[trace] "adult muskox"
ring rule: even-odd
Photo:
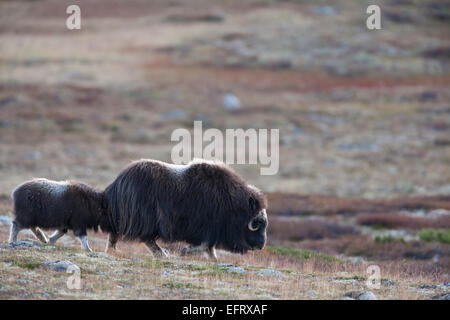
[[[217,259],[215,249],[217,247],[234,252],[244,253],[250,250],[261,249],[265,246],[267,221],[265,196],[256,188],[247,184],[244,180],[224,164],[202,160],[195,160],[186,165],[176,165],[154,160],[143,159],[132,163],[121,172],[112,184],[104,190],[108,203],[108,213],[109,223],[101,228],[109,233],[109,246],[114,248],[119,238],[127,240],[141,240],[156,255],[167,256],[166,251],[158,246],[155,240],[160,239],[170,242],[186,241],[190,246],[183,249],[182,254],[207,251],[211,258]]]

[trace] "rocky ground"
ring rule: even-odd
[[[246,259],[219,252],[222,262],[217,264],[201,259],[182,258],[174,253],[169,259],[154,259],[147,254],[122,253],[110,255],[103,253],[82,253],[77,246],[44,246],[32,240],[21,240],[13,246],[1,244],[0,273],[0,298],[5,299],[352,299],[363,300],[386,299],[448,299],[449,283],[433,285],[406,280],[394,280],[383,278],[379,289],[367,288],[366,277],[343,271],[331,274],[326,274],[284,267],[273,262],[270,266],[261,262],[257,264],[249,264]],[[327,257],[310,258],[316,262]],[[80,283],[73,279],[80,274]],[[266,256],[271,261],[275,261],[274,256]]]
[[[71,0],[0,1],[0,216],[4,217],[0,225],[0,297],[6,299],[25,298],[207,298],[338,299],[370,290],[379,299],[427,299],[449,293],[450,141],[449,4],[445,1],[377,1],[382,10],[382,30],[370,31],[364,26],[368,1],[230,0],[215,3],[205,0],[180,0],[78,1],[82,14],[82,30],[70,31],[65,27],[66,9]],[[201,258],[182,258],[177,254],[182,244],[168,245],[173,257],[167,260],[153,260],[141,245],[121,243],[117,253],[89,255],[80,252],[76,241],[68,235],[57,248],[28,242],[11,249],[6,243],[11,212],[10,193],[16,185],[33,177],[83,180],[99,188],[106,187],[129,161],[148,157],[170,162],[171,134],[177,128],[193,129],[193,120],[203,120],[203,128],[280,128],[280,172],[273,176],[261,176],[258,165],[234,165],[234,169],[269,195],[269,246],[260,252],[242,256],[219,252],[221,266]],[[66,285],[69,274],[42,266],[46,261],[70,261],[80,268],[84,290],[69,290]],[[369,290],[366,285],[368,265],[380,265],[382,281],[381,289]],[[91,237],[96,252],[102,251],[105,239],[100,233]],[[24,233],[21,239],[34,237]]]

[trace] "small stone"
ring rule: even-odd
[[[351,298],[355,300],[377,300],[377,297],[370,291],[361,292],[357,292],[353,291],[345,294],[345,297],[347,297]]]
[[[45,292],[39,292],[40,295],[47,299],[51,299],[53,297],[51,295]]]
[[[223,107],[230,110],[239,109],[240,107],[240,103],[239,99],[233,94],[230,93],[226,94],[225,94],[223,98]]]
[[[312,295],[314,296],[318,295],[318,292],[314,290],[309,290],[305,293],[308,295]]]
[[[424,102],[431,101],[436,101],[438,97],[437,93],[432,91],[424,91],[426,92],[422,92],[419,97],[420,101]]]
[[[377,300],[377,296],[376,298],[375,294],[370,291],[366,291],[359,294],[356,299],[359,300]]]
[[[382,279],[381,282],[382,285],[391,286],[396,285],[396,282],[392,280],[386,279]]]
[[[217,264],[217,266],[226,268],[227,267],[233,267],[233,264],[221,263],[222,264]]]
[[[437,295],[432,297],[431,299],[434,300],[450,300],[450,293],[444,293],[446,294]]]
[[[27,248],[34,247],[38,246],[39,247],[43,245],[39,242],[28,239],[26,240],[20,240],[16,242],[9,244],[9,247],[14,249],[17,248]]]
[[[41,153],[38,151],[33,151],[35,152],[30,152],[24,155],[23,158],[26,160],[39,160],[41,157]]]
[[[262,269],[257,272],[258,275],[263,276],[269,276],[281,278],[284,278],[285,276],[284,274],[276,270],[272,269],[268,268],[270,269]]]
[[[184,119],[187,117],[187,113],[184,111],[179,109],[175,109],[162,113],[161,116],[166,120],[179,120]]]
[[[43,263],[42,266],[51,270],[58,272],[63,272],[79,270],[81,269],[76,265],[70,262],[71,261],[65,261],[58,260],[54,261],[48,261]]]
[[[421,285],[420,284],[419,289],[436,289],[437,287],[437,285],[431,285],[423,284],[425,285]]]
[[[319,7],[314,7],[314,12],[317,14],[333,15],[337,14],[337,10],[333,7],[329,6],[317,6]]]
[[[225,270],[228,272],[243,274],[246,274],[246,270],[240,267],[229,267]]]

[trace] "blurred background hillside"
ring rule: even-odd
[[[449,275],[450,176],[450,3],[444,0],[328,1],[276,0],[180,0],[76,1],[56,0],[10,1],[1,0],[0,5],[0,201],[2,214],[10,212],[9,194],[16,185],[33,177],[82,180],[100,188],[107,186],[124,166],[133,159],[148,158],[170,161],[172,131],[177,128],[193,129],[193,120],[203,120],[203,128],[280,128],[280,172],[274,176],[260,176],[258,166],[235,165],[234,169],[269,194],[273,220],[269,234],[270,244],[373,259],[407,259],[424,262],[428,271],[440,281]],[[66,29],[66,7],[75,3],[81,7],[81,30]],[[381,6],[381,30],[367,30],[366,9],[370,3]],[[239,106],[231,110],[223,105],[223,97],[232,93],[239,101]]]

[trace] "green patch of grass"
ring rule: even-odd
[[[287,247],[280,247],[268,246],[267,249],[270,252],[274,254],[279,255],[290,257],[303,260],[304,259],[311,259],[311,258],[328,261],[329,262],[339,261],[340,260],[335,257],[334,257],[321,253],[315,251],[307,250],[303,250]]]
[[[41,266],[43,262],[31,260],[27,258],[18,257],[8,261],[11,263],[15,266],[16,266],[27,269],[35,269]]]
[[[175,265],[174,264],[174,263],[169,261],[165,261],[157,259],[152,259],[150,258],[136,263],[143,267],[153,269],[169,268]],[[131,267],[135,265],[136,264],[132,262],[130,265]]]
[[[406,243],[406,242],[403,238],[399,237],[385,236],[376,236],[375,239],[375,243],[381,244],[390,243]]]
[[[246,275],[238,272],[230,271],[225,267],[216,265],[213,265],[208,272],[204,273],[205,275],[213,277],[219,277],[219,278],[226,275],[229,275],[237,277],[243,277]]]
[[[374,224],[369,226],[374,230],[380,231],[385,230],[388,228],[385,225],[381,224]]]
[[[450,229],[423,229],[419,231],[418,235],[420,240],[428,242],[450,243]]]
[[[203,271],[208,270],[208,266],[203,265],[189,264],[187,265],[185,265],[184,268],[189,271]]]
[[[28,269],[34,269],[39,267],[43,264],[39,262],[29,261],[17,264],[20,267]]]
[[[162,286],[166,288],[173,289],[202,289],[205,287],[195,285],[191,283],[184,283],[169,281],[170,282],[165,282]]]

